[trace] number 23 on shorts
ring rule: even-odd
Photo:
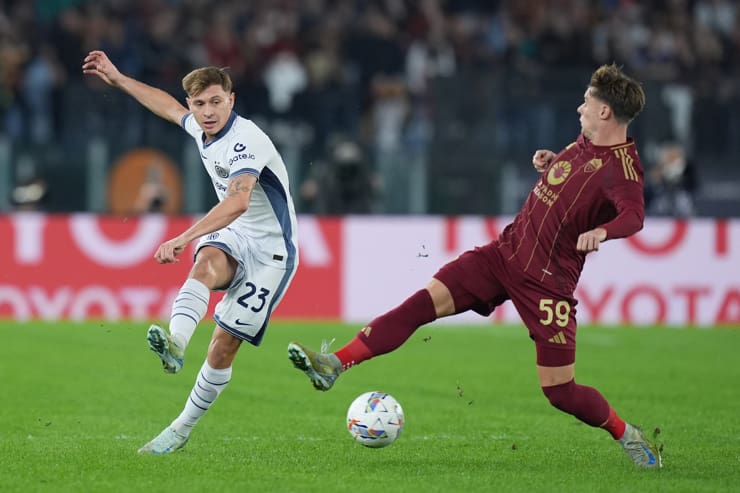
[[[553,322],[560,327],[565,327],[567,326],[571,309],[570,304],[566,301],[562,300],[556,301],[552,299],[548,299],[542,298],[539,303],[539,309],[545,316],[538,321],[544,326],[550,326]]]

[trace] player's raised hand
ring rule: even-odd
[[[544,149],[540,149],[535,152],[533,157],[532,162],[536,170],[541,173],[544,172],[550,163],[554,158],[556,154],[552,151]]]
[[[122,75],[117,68],[103,51],[95,50],[90,52],[84,59],[82,68],[84,74],[96,75],[109,85],[117,87],[122,76]]]
[[[596,228],[579,235],[576,248],[579,252],[588,253],[594,251],[598,251],[600,243],[606,240],[607,234],[606,230],[602,228]]]
[[[184,249],[186,245],[178,236],[161,244],[154,255],[155,260],[161,264],[180,262],[178,258],[176,258]]]

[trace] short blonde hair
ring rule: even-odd
[[[224,68],[220,68],[213,66],[209,66],[196,69],[187,74],[182,80],[182,86],[189,98],[196,96],[212,85],[218,85],[227,93],[231,93],[232,89],[232,82],[230,77]]]

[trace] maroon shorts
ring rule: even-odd
[[[504,261],[495,242],[467,251],[441,268],[433,277],[441,282],[450,290],[455,306],[455,314],[471,310],[487,317],[498,306],[508,299],[512,301],[536,346],[538,365],[552,367],[569,365],[575,362],[576,310],[576,300],[571,296],[565,296],[523,273],[516,265]]]

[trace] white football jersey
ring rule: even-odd
[[[290,268],[298,265],[297,232],[297,221],[289,186],[289,178],[283,160],[269,137],[253,122],[232,112],[227,123],[210,143],[204,144],[204,133],[191,113],[186,114],[180,124],[195,140],[204,166],[211,179],[219,201],[224,200],[230,179],[244,173],[251,174],[258,177],[247,211],[233,222],[229,227],[237,229],[248,241],[250,249],[259,253],[258,259],[267,264]]]

